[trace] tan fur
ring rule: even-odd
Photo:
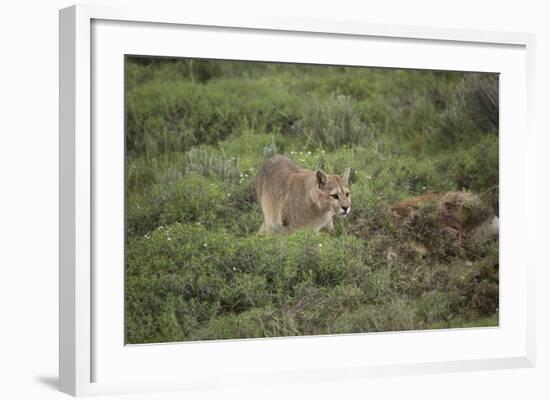
[[[484,241],[493,238],[498,238],[498,226],[499,222],[498,217],[493,215],[489,216],[484,221],[477,221],[473,227],[466,227],[463,211],[463,207],[467,204],[475,204],[479,205],[482,202],[476,194],[466,191],[449,191],[451,192],[430,193],[406,199],[392,206],[392,210],[402,219],[406,219],[416,210],[428,203],[435,203],[440,216],[442,229],[452,235],[460,245],[464,238],[465,232],[468,228],[469,234],[478,241]]]
[[[298,165],[287,157],[282,155],[277,155],[266,161],[256,177],[256,189],[258,200],[263,212],[263,223],[260,229],[260,233],[271,234],[289,234],[296,229],[333,230],[333,216],[348,214],[350,210],[351,200],[351,195],[348,182],[350,172],[349,168],[342,176],[327,174],[321,170],[316,171],[305,169]]]

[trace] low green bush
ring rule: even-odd
[[[217,152],[213,152],[203,148],[191,148],[186,154],[185,174],[200,174],[207,177],[210,176],[217,177],[222,181],[227,182],[238,179],[239,175],[239,169],[238,158],[233,158],[229,159]]]
[[[465,140],[482,137],[486,134],[498,136],[499,119],[498,90],[499,83],[497,74],[490,74],[470,73],[463,76],[456,86],[454,92],[449,95],[445,107],[437,115],[436,123],[431,126],[433,140],[432,147],[453,147]]]
[[[470,152],[464,154],[454,160],[455,165],[454,170],[455,181],[458,188],[466,188],[477,192],[481,192],[487,189],[499,185],[499,166],[498,137],[485,136],[480,138],[478,144],[472,148]]]
[[[472,318],[494,313],[498,303],[498,285],[494,285],[494,275],[498,270],[494,256],[465,265],[457,265],[457,259],[451,260],[451,266],[421,264],[415,268],[402,259],[403,264],[383,265],[375,261],[377,251],[363,241],[351,235],[331,236],[321,233],[297,232],[288,237],[247,236],[239,238],[223,230],[208,230],[202,225],[177,223],[159,228],[141,238],[129,241],[127,252],[126,282],[128,331],[127,341],[133,343],[203,339],[231,338],[236,333],[243,337],[340,333],[362,331],[398,330],[425,328],[456,316],[464,316],[464,310]]]
[[[200,175],[195,173],[179,175],[170,180],[153,185],[141,196],[128,195],[126,201],[127,206],[126,221],[127,234],[131,236],[141,236],[162,225],[169,225],[177,222],[184,223],[200,224],[211,229],[222,227],[229,229],[234,235],[245,235],[258,232],[261,222],[261,213],[256,202],[254,178],[249,175],[244,175],[236,181],[223,181],[217,177]]]
[[[305,108],[302,117],[298,123],[298,133],[306,138],[306,147],[310,147],[314,149],[320,149],[333,150],[345,146],[350,147],[354,145],[365,144],[370,138],[370,132],[366,123],[362,121],[355,109],[353,100],[347,96],[341,95],[336,96],[331,96],[327,99],[320,102],[314,98]]]
[[[287,124],[288,117],[297,107],[298,98],[287,92],[283,86],[275,81],[241,81],[219,80],[210,85],[206,85],[185,81],[166,82],[162,81],[151,81],[128,91],[126,95],[126,116],[127,124],[126,147],[130,156],[143,155],[150,157],[172,151],[185,151],[195,144],[214,144],[228,137],[232,134],[248,128],[268,132],[280,130]]]
[[[203,225],[189,224],[175,224],[159,228],[139,239],[128,242],[126,275],[127,291],[127,317],[132,328],[128,341],[133,342],[152,341],[146,331],[137,329],[142,323],[152,331],[156,330],[164,324],[168,315],[170,321],[193,322],[199,322],[216,317],[220,314],[239,314],[254,308],[268,308],[274,305],[286,308],[296,308],[296,302],[305,305],[311,295],[310,291],[315,291],[336,309],[346,305],[353,307],[359,303],[362,295],[359,290],[343,292],[337,289],[356,285],[356,280],[367,272],[365,249],[361,242],[352,237],[334,237],[308,232],[299,232],[287,238],[275,238],[256,236],[239,238],[224,231],[207,230]],[[176,327],[169,332],[185,335],[187,329]],[[325,288],[333,288],[337,291],[326,293]],[[196,306],[194,310],[189,309],[188,303]]]
[[[498,135],[499,121],[499,78],[498,74],[489,74],[473,73],[464,75],[465,84],[466,112],[480,132],[488,132]]]
[[[380,305],[373,304],[371,305],[364,305],[356,310],[343,313],[336,319],[334,331],[348,333],[357,333],[387,331],[400,331],[420,328],[416,316],[414,307],[409,301],[398,298],[389,303]]]

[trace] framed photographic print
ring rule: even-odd
[[[534,152],[535,136],[531,129],[534,76],[532,35],[284,19],[228,20],[143,9],[114,9],[102,6],[73,6],[60,12],[60,389],[74,395],[177,389],[196,389],[255,382],[268,383],[533,366],[534,362]]]

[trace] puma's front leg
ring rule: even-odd
[[[325,226],[321,228],[321,232],[322,231],[329,233],[333,230],[334,224],[332,218],[325,224]]]

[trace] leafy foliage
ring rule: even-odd
[[[322,149],[333,150],[345,146],[351,146],[365,143],[369,138],[370,134],[366,124],[360,118],[354,107],[354,103],[352,99],[344,95],[332,96],[323,102],[318,102],[315,98],[307,106],[298,124],[298,129],[301,134],[306,137],[306,146],[308,145],[315,149]]]

